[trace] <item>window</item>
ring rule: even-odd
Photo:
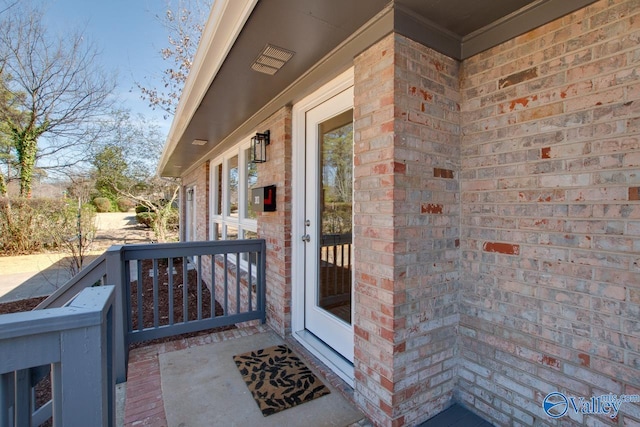
[[[253,210],[251,204],[251,189],[257,184],[258,176],[256,164],[250,161],[249,141],[245,141],[213,160],[212,164],[210,181],[211,185],[211,240],[228,240],[257,238],[257,214]]]

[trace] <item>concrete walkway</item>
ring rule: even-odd
[[[18,256],[0,257],[0,303],[14,301],[41,296],[48,296],[67,281],[71,276],[69,265],[70,258],[63,254],[52,253]]]

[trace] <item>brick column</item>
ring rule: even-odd
[[[258,186],[276,185],[276,212],[261,212],[258,217],[258,236],[267,240],[267,270],[266,274],[267,284],[267,323],[282,337],[291,331],[291,226],[292,222],[291,211],[292,207],[291,202],[292,151],[291,136],[291,107],[283,107],[255,130],[261,132],[270,129],[270,144],[267,148],[267,162],[258,165]]]
[[[448,405],[453,393],[458,317],[459,192],[458,177],[460,150],[459,121],[458,63],[404,37],[391,34],[359,56],[355,62],[355,131],[354,238],[356,279],[355,292],[355,355],[356,399],[377,425],[395,426],[415,424],[432,416]]]

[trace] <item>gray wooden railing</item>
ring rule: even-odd
[[[4,315],[0,316],[0,395],[0,427],[39,425],[53,416],[53,426],[115,426],[115,382],[113,366],[114,320],[114,286],[102,286],[85,289],[64,307]],[[40,372],[51,377],[52,400],[36,408],[33,389]]]
[[[129,344],[142,341],[187,333],[254,320],[265,321],[266,315],[265,297],[266,245],[264,238],[251,240],[213,241],[113,246],[39,305],[39,309],[62,306],[84,288],[106,283],[115,285],[115,308],[114,312],[116,381],[125,382]],[[167,305],[161,306],[159,296],[166,287],[168,295]],[[175,292],[182,293],[182,300],[178,307],[174,304]],[[153,307],[149,312],[145,312],[145,307]],[[189,312],[193,302],[195,309]],[[222,309],[216,312],[216,304]],[[146,290],[143,284],[150,285]]]

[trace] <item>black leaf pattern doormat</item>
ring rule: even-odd
[[[243,378],[264,416],[270,415],[330,393],[328,389],[298,357],[286,345],[280,345],[233,356],[234,360]]]

